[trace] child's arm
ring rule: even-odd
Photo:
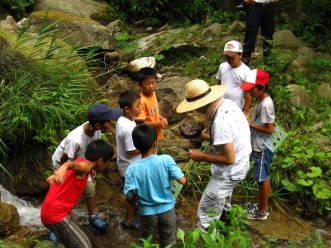
[[[73,170],[80,173],[86,173],[86,174],[90,171],[90,167],[89,167],[87,162],[73,162],[69,161],[71,162],[67,162],[60,166],[60,168],[54,172],[54,181],[56,185],[61,185],[65,179],[67,170]]]
[[[182,177],[178,179],[177,178],[177,182],[183,185],[186,184],[187,180],[187,178],[183,176],[184,177]]]
[[[271,134],[273,133],[275,124],[273,123],[265,123],[265,126],[261,126],[250,123],[249,122],[249,127],[259,132],[264,133]]]
[[[245,97],[243,111],[243,112],[246,117],[249,113],[250,106],[252,101],[252,97],[248,91],[245,92]]]
[[[126,151],[127,155],[133,155],[140,154],[140,151],[136,149],[131,151]]]

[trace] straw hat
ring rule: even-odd
[[[223,96],[227,89],[227,86],[223,85],[209,86],[205,81],[198,79],[194,80],[193,80],[186,84],[186,99],[181,102],[178,106],[176,110],[179,113],[187,112],[193,110],[197,109],[206,105],[214,101]]]

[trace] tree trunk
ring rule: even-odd
[[[294,0],[293,3],[291,14],[291,20],[295,21],[299,20],[302,16],[303,12],[303,0]]]

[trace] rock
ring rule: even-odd
[[[175,77],[170,77],[163,80],[159,82],[157,87],[156,94],[157,98],[160,99],[164,98],[165,99],[174,104],[175,109],[181,101],[185,99],[185,85],[190,81],[191,81],[188,77],[184,77],[174,76]],[[178,112],[174,111],[173,112],[169,117],[167,122],[172,123],[181,120],[185,114],[181,113],[176,113]]]
[[[189,121],[184,121],[179,125],[179,129],[182,136],[189,139],[192,138],[197,138],[205,128],[205,127],[203,124],[195,122]]]
[[[93,0],[72,0],[68,1],[64,0],[56,0],[58,1],[50,0],[39,0],[34,6],[34,11],[43,10],[56,10],[65,12],[71,15],[79,16],[82,17],[89,18],[91,14],[96,13],[108,15],[110,13],[108,13],[110,6],[106,1],[100,0],[97,1]]]
[[[118,20],[114,21],[108,24],[107,26],[111,31],[114,35],[115,34],[123,30],[123,26],[124,26],[123,22],[121,20]]]
[[[157,65],[156,60],[154,57],[145,57],[141,58],[131,61],[128,66],[128,69],[131,74],[135,74],[136,73],[142,68],[149,67],[155,69]]]
[[[317,90],[317,95],[322,98],[328,100],[330,100],[331,98],[331,85],[328,83],[323,83],[320,85],[319,86]]]
[[[6,19],[6,28],[9,30],[13,30],[15,28],[16,24],[16,23],[13,17],[9,15],[8,15]]]
[[[5,203],[4,202],[0,202],[0,235],[10,235],[16,232],[20,229],[20,217],[14,205]]]
[[[305,46],[304,43],[303,43],[297,39],[293,33],[289,30],[282,30],[275,32],[273,36],[273,40],[275,44],[275,47],[280,47],[293,49],[294,48],[299,48]]]
[[[159,109],[160,115],[167,119],[170,117],[175,109],[175,107],[173,103],[165,98],[162,98],[159,102]]]
[[[245,23],[237,20],[233,22],[227,29],[227,33],[230,34],[235,33],[244,32],[245,28]]]
[[[111,50],[109,45],[114,46],[110,42],[110,36],[111,30],[108,28],[89,18],[84,18],[77,16],[70,16],[64,12],[52,10],[48,12],[46,24],[50,24],[59,21],[54,28],[59,28],[58,36],[63,39],[71,46],[76,46],[78,42],[80,47],[87,46],[98,46],[106,50]],[[39,33],[40,26],[44,19],[47,11],[37,11],[30,14],[27,25],[28,25],[28,32],[35,33]]]
[[[292,85],[288,85],[284,88],[287,90],[293,91],[293,96],[289,97],[288,100],[290,104],[296,107],[301,107],[309,105],[310,103],[311,96],[300,87],[299,85],[291,84]]]
[[[173,30],[159,32],[159,33],[152,34],[139,39],[138,42],[138,48],[136,49],[136,53],[138,53],[138,54],[151,48],[153,45],[154,40],[155,40],[162,37],[163,36],[174,36],[179,33],[182,29],[171,29]],[[161,45],[161,46],[162,47],[164,44]]]
[[[206,37],[221,38],[222,34],[222,29],[220,24],[219,23],[215,23],[213,24],[202,31],[201,35],[202,37]]]
[[[294,68],[295,69],[300,72],[304,72],[306,69],[306,65],[308,61],[312,61],[316,56],[314,51],[311,49],[307,47],[300,47],[297,52],[297,56],[293,62],[292,64]]]

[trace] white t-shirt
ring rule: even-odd
[[[274,105],[272,100],[270,96],[268,96],[261,101],[257,103],[257,104],[254,108],[254,120],[256,120],[260,115],[261,117],[261,123],[265,124],[266,123],[273,123],[275,122],[275,118]],[[268,149],[256,136],[253,132],[252,134],[252,147],[254,151],[260,152],[264,150]]]
[[[53,165],[56,170],[60,167],[60,159],[64,151],[68,156],[68,161],[73,161],[77,159],[78,157],[81,158],[85,158],[85,153],[86,149],[90,142],[101,138],[101,132],[100,130],[96,131],[92,137],[88,136],[84,131],[83,127],[88,121],[70,132],[65,139],[63,139],[59,146],[57,148],[52,157]],[[91,179],[89,175],[89,177],[89,182]]]
[[[242,110],[244,106],[244,92],[240,87],[246,79],[247,75],[251,70],[248,66],[243,63],[242,64],[242,65],[237,68],[232,68],[227,62],[223,62],[219,67],[216,77],[217,80],[221,80],[221,84],[227,86],[227,90],[226,92],[223,96],[224,99],[229,99],[235,102],[239,107]]]
[[[128,156],[127,151],[131,151],[136,150],[136,149],[133,144],[132,136],[132,132],[136,124],[134,120],[130,120],[122,116],[118,119],[116,127],[116,135],[117,157],[117,163],[120,174],[123,178],[125,175],[126,170],[130,164],[140,159],[141,158],[141,154],[129,155]]]
[[[226,144],[233,142],[235,155],[235,163],[232,165],[227,165],[215,164],[213,163],[211,168],[213,176],[220,177],[226,176],[230,176],[235,174],[243,169],[249,159],[249,156],[252,150],[251,148],[250,131],[248,123],[241,109],[232,101],[225,99],[221,106],[218,109],[215,114],[213,123],[211,127],[211,134],[212,139],[211,141],[217,154],[221,153],[219,145]]]

